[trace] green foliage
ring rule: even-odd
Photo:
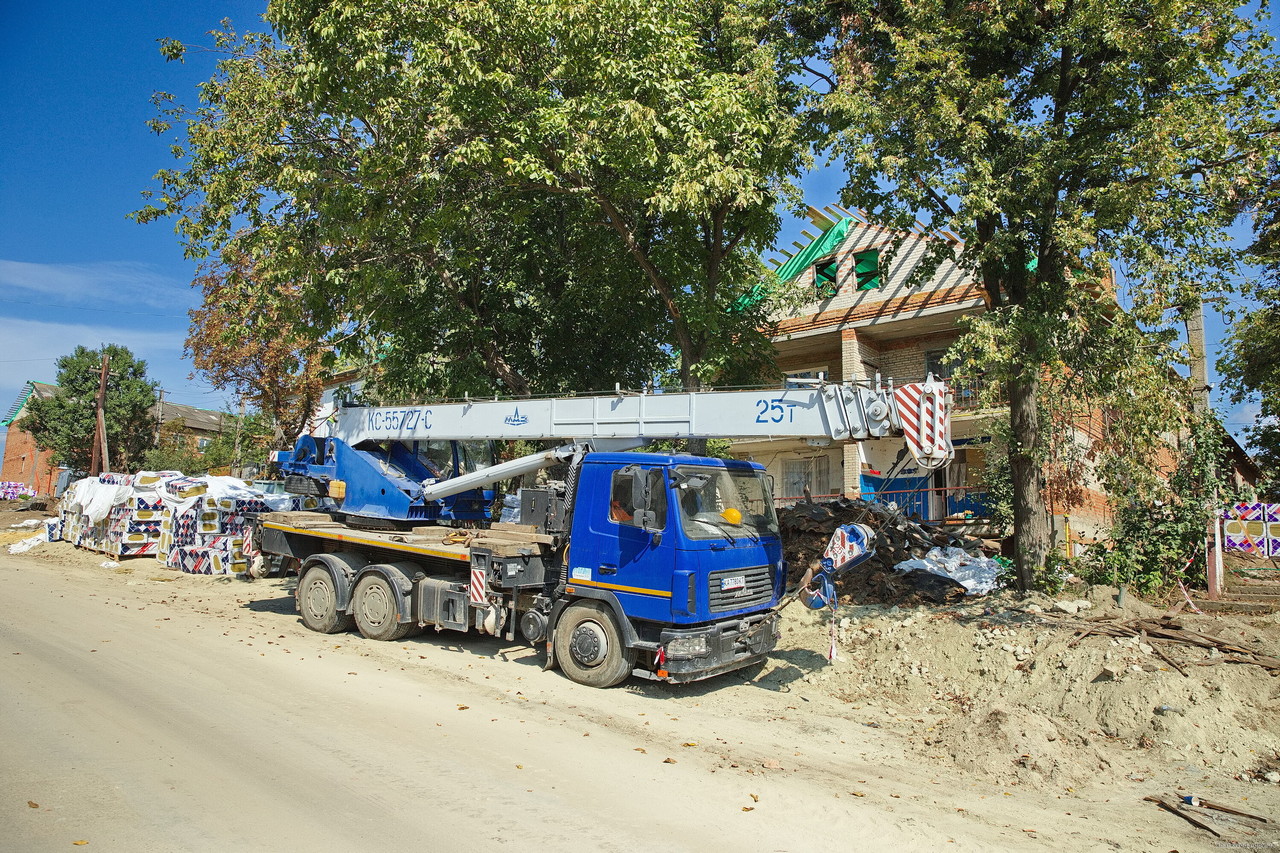
[[[41,449],[52,450],[59,464],[77,471],[87,471],[90,467],[96,424],[95,403],[99,385],[103,353],[110,359],[105,398],[105,420],[109,459],[113,471],[133,471],[153,441],[155,424],[152,409],[157,402],[156,383],[146,378],[146,362],[135,358],[126,347],[110,344],[93,351],[82,346],[57,360],[57,392],[49,399],[30,398],[23,425]]]
[[[1210,519],[1235,496],[1219,491],[1225,479],[1227,463],[1221,427],[1209,418],[1192,420],[1189,439],[1185,442],[1172,475],[1166,481],[1140,485],[1127,502],[1116,506],[1110,539],[1113,544],[1109,549],[1090,552],[1082,565],[1084,577],[1092,582],[1128,585],[1144,594],[1157,593],[1180,581],[1201,588],[1205,583],[1204,542]]]
[[[1250,399],[1258,404],[1258,415],[1247,433],[1247,441],[1262,472],[1260,489],[1270,497],[1280,496],[1280,160],[1273,159],[1270,164],[1270,181],[1259,199],[1255,227],[1256,239],[1250,250],[1253,258],[1261,267],[1262,275],[1248,285],[1247,292],[1256,306],[1238,313],[1230,326],[1217,367],[1235,405]]]
[[[398,395],[529,394],[643,385],[674,352],[682,386],[756,378],[773,366],[762,305],[738,305],[743,296],[772,283],[758,258],[778,229],[777,205],[796,200],[790,181],[805,162],[806,129],[798,115],[805,92],[791,80],[798,39],[772,19],[769,4],[622,0],[585,4],[564,0],[486,0],[474,3],[308,2],[273,2],[267,16],[281,36],[214,34],[226,57],[201,91],[201,107],[188,113],[161,95],[156,130],[185,129],[177,150],[181,168],[159,172],[160,200],[135,214],[142,221],[170,215],[191,256],[237,251],[253,259],[262,293],[297,282],[314,326],[339,333],[338,352],[378,351],[383,382]],[[179,58],[184,47],[169,40],[161,52]]]
[[[984,446],[984,466],[980,476],[984,495],[983,501],[990,525],[1005,536],[1013,521],[1013,487],[1008,454],[1008,423],[1001,421],[991,422],[991,441]]]
[[[242,418],[224,418],[224,430],[213,437],[203,449],[199,448],[199,438],[188,431],[181,421],[170,422],[161,428],[159,444],[144,454],[142,465],[143,470],[177,470],[189,475],[202,475],[212,470],[248,466],[265,466],[274,433],[270,418],[260,414],[253,414]],[[239,458],[236,454],[237,429],[239,429]]]
[[[1008,391],[1013,429],[1010,451],[1019,575],[1025,587],[1048,549],[1045,464],[1070,452],[1060,484],[1068,486],[1091,450],[1055,441],[1075,414],[1102,410],[1111,427],[1110,450],[1123,450],[1122,436],[1135,435],[1138,453],[1122,465],[1132,475],[1151,457],[1159,434],[1175,422],[1158,392],[1167,385],[1152,345],[1169,338],[1173,322],[1202,292],[1227,289],[1238,263],[1225,232],[1261,178],[1258,166],[1274,144],[1278,66],[1261,12],[1253,19],[1226,0],[1194,4],[1173,0],[1123,7],[1099,0],[1045,6],[1024,1],[956,5],[945,0],[848,0],[810,11],[806,24],[832,28],[830,60],[841,85],[826,99],[836,149],[851,175],[842,199],[905,233],[917,218],[961,237],[960,263],[975,273],[991,310],[974,324],[968,346],[971,363]],[[913,275],[922,282],[957,248],[940,239]],[[1112,269],[1123,268],[1126,291],[1117,294]]]

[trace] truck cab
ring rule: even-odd
[[[764,657],[776,642],[776,617],[773,611],[782,594],[786,574],[772,494],[763,467],[755,463],[689,456],[640,453],[588,453],[579,471],[565,569],[566,596],[599,600],[626,623],[624,640],[632,651],[652,653],[652,667],[642,667],[667,681],[691,680],[742,666]],[[566,644],[570,657],[575,651],[572,643]]]

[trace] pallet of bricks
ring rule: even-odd
[[[245,549],[245,535],[252,514],[276,510],[301,510],[318,508],[317,498],[291,495],[269,495],[254,491],[241,481],[226,477],[187,477],[177,472],[141,472],[135,475],[105,474],[78,490],[90,491],[101,486],[128,487],[117,491],[115,500],[104,518],[96,522],[83,512],[83,496],[64,502],[61,537],[78,546],[108,554],[116,558],[151,555],[168,567],[195,574],[240,574],[248,571],[249,561],[255,554]]]
[[[117,559],[129,556],[154,555],[157,551],[160,535],[162,500],[154,488],[163,477],[173,475],[169,472],[143,472],[137,475],[103,474],[95,480],[100,486],[117,487],[117,502],[113,503],[105,517],[95,521],[84,512],[84,493],[93,490],[93,479],[79,481],[68,499],[63,500],[61,514],[61,538],[77,546],[105,554]]]
[[[282,510],[295,511],[315,509],[320,505],[315,497],[254,493],[235,480],[228,489],[230,478],[182,477],[164,481],[162,485],[166,497],[156,558],[168,567],[195,574],[241,574],[248,571],[250,560],[258,554],[250,547],[246,549],[246,534],[253,516],[259,513]]]

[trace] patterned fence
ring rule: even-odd
[[[1226,507],[1222,513],[1223,547],[1227,550],[1238,551],[1267,557],[1280,556],[1280,504],[1253,502],[1242,502]]]

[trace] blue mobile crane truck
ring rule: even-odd
[[[297,608],[306,627],[328,634],[356,628],[370,639],[396,640],[424,629],[474,631],[545,645],[545,663],[585,686],[609,687],[632,675],[678,683],[699,680],[762,661],[776,645],[786,571],[770,482],[758,463],[633,450],[657,439],[701,437],[804,437],[814,444],[902,436],[921,468],[935,469],[951,459],[947,386],[935,380],[899,386],[877,380],[866,384],[825,382],[769,391],[704,392],[455,403],[414,407],[341,408],[330,421],[327,435],[307,435],[278,459],[290,491],[330,498],[338,509],[320,513],[263,513],[251,534],[262,553],[295,559],[298,566]],[[492,485],[558,465],[567,466],[567,477],[518,491],[518,522],[491,521]],[[569,439],[565,445],[495,465],[489,457],[491,441]]]

